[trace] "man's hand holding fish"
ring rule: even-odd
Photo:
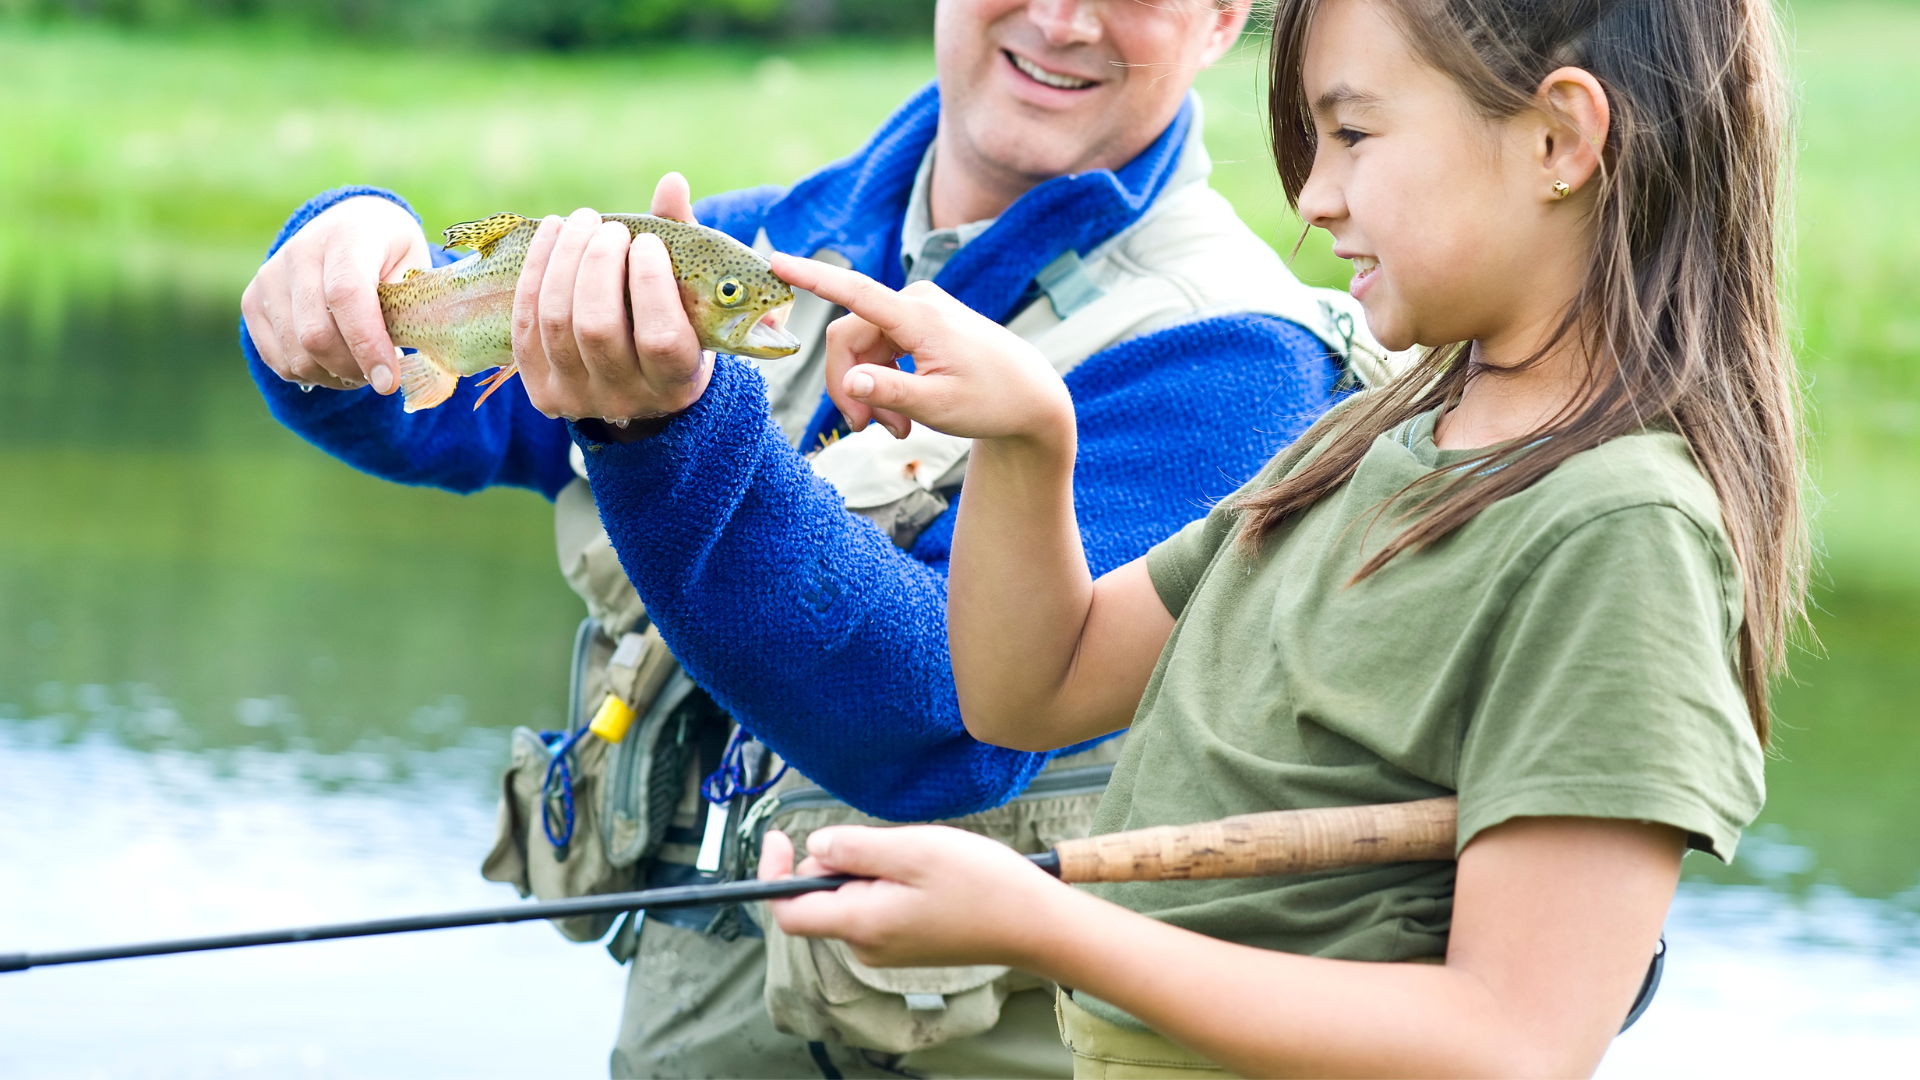
[[[683,306],[666,245],[650,234],[631,235],[626,228],[584,208],[568,218],[548,217],[534,236],[513,302],[513,350],[531,403],[544,414],[570,419],[599,418],[611,423],[610,437],[623,441],[656,431],[657,425],[627,425],[627,421],[660,418],[686,409],[705,392],[714,358],[703,351]],[[658,184],[650,209],[654,215],[680,221],[694,221],[687,183],[678,173],[669,173]]]
[[[421,225],[407,211],[389,199],[368,195],[349,198],[325,210],[283,244],[262,266],[241,297],[246,328],[263,362],[283,379],[307,387],[320,386],[338,390],[370,385],[380,394],[392,393],[400,385],[392,367],[395,353],[376,290],[378,281],[399,281],[407,271],[432,266],[429,244]]]

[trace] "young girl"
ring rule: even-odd
[[[1785,102],[1766,0],[1286,0],[1274,18],[1272,124],[1280,177],[1303,219],[1332,233],[1374,334],[1391,348],[1430,347],[1403,379],[1337,408],[1234,496],[1133,564],[1091,581],[1073,528],[1073,408],[1060,382],[1031,348],[925,285],[897,293],[816,263],[780,259],[780,274],[850,309],[831,337],[837,402],[856,426],[875,418],[900,435],[915,421],[975,439],[952,560],[949,631],[963,714],[979,739],[1034,751],[1132,728],[1094,831],[1110,832],[1267,810],[1459,796],[1458,859],[1267,879],[1066,887],[985,838],[934,827],[816,831],[802,870],[883,878],[774,905],[786,932],[845,938],[869,964],[1009,964],[1058,981],[1063,1030],[1084,1075],[1590,1074],[1642,981],[1689,846],[1726,858],[1761,805],[1767,685],[1803,596],[1795,388],[1776,290]],[[761,873],[787,873],[792,845],[770,833]]]

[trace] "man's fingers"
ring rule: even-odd
[[[694,378],[704,361],[697,336],[688,319],[673,272],[671,259],[661,239],[645,232],[635,237],[628,255],[628,288],[633,316],[633,336],[642,369],[656,386],[684,382]]]
[[[616,222],[607,222],[594,231],[580,261],[573,297],[573,330],[584,364],[601,377],[616,382],[636,377],[626,301],[626,274],[630,236],[626,227]]]
[[[336,234],[330,241],[324,258],[323,293],[338,333],[357,368],[355,372],[343,374],[392,389],[395,381],[388,371],[384,380],[375,374],[390,366],[395,354],[378,297],[379,252],[368,258],[348,244],[351,238]]]
[[[316,257],[291,259],[287,271],[290,282],[288,311],[277,320],[282,326],[282,337],[287,346],[287,364],[298,377],[310,381],[313,374],[333,371],[328,354],[338,353],[337,364],[349,369],[353,364],[335,325],[325,292],[326,270],[324,258]]]
[[[264,364],[283,380],[311,386],[316,385],[339,389],[351,389],[306,357],[301,357],[297,365],[290,361],[286,353],[286,340],[274,325],[263,305],[256,301],[243,300],[243,317],[247,332]]]
[[[284,372],[282,347],[268,312],[268,302],[265,298],[270,287],[263,272],[250,281],[242,295],[242,312],[248,335],[263,363],[278,374]]]
[[[530,243],[516,288],[511,323],[512,349],[524,383],[533,387],[544,386],[550,373],[542,345],[539,326],[540,296],[545,273],[562,226],[562,219],[549,215],[542,221]]]
[[[302,296],[295,281],[289,284],[287,293],[281,298],[277,310],[270,310],[273,331],[279,343],[280,364],[277,369],[282,376],[290,381],[312,383],[326,376],[325,371],[308,354],[302,343],[298,320]],[[323,304],[316,291],[309,303]]]
[[[677,172],[670,172],[662,176],[656,187],[651,204],[651,213],[656,216],[687,222],[695,221],[690,196],[690,187],[684,176]]]
[[[541,284],[538,323],[540,335],[550,365],[563,374],[577,372],[581,366],[573,331],[573,306],[580,261],[590,240],[601,224],[599,214],[583,207],[567,219],[552,250]]]

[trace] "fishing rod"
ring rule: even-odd
[[[1258,813],[1192,825],[1164,826],[1063,842],[1028,859],[1068,883],[1215,879],[1287,875],[1379,863],[1452,860],[1455,855],[1457,800],[1449,797],[1407,803]],[[866,879],[848,874],[688,885],[435,914],[51,952],[0,954],[0,973],[100,961],[415,932],[588,915],[732,904],[790,898]]]

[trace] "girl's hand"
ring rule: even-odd
[[[809,856],[798,869],[804,875],[840,873],[879,878],[769,904],[782,930],[795,936],[840,938],[848,943],[861,962],[877,966],[999,964],[1032,970],[1039,965],[1056,911],[1079,895],[1009,848],[983,836],[941,826],[882,828],[842,826],[820,829],[809,836]],[[758,876],[763,880],[787,876],[792,869],[793,847],[786,834],[769,830],[764,839]]]
[[[976,739],[1024,750],[1057,749],[1123,728],[1131,717],[1174,623],[1141,563],[1096,586],[1088,569],[1072,501],[1076,438],[1073,403],[1059,375],[1033,346],[926,282],[895,292],[857,273],[778,254],[771,259],[775,274],[850,311],[828,329],[826,365],[828,391],[854,429],[876,419],[901,438],[915,420],[947,434],[971,438],[964,495],[957,508],[947,594],[948,643],[962,718]],[[888,830],[883,845],[907,843],[914,830]],[[915,373],[900,372],[897,359],[912,354]],[[961,925],[980,916],[963,909],[955,913]]]
[[[856,432],[875,419],[897,437],[904,438],[915,420],[945,433],[968,438],[1037,441],[1050,447],[1072,446],[1073,416],[1071,401],[1063,383],[1038,350],[1008,330],[966,307],[930,282],[917,282],[896,293],[859,273],[777,253],[771,257],[775,274],[845,308],[851,313],[829,326],[826,365],[828,392]],[[913,355],[915,373],[899,371],[898,358]]]

